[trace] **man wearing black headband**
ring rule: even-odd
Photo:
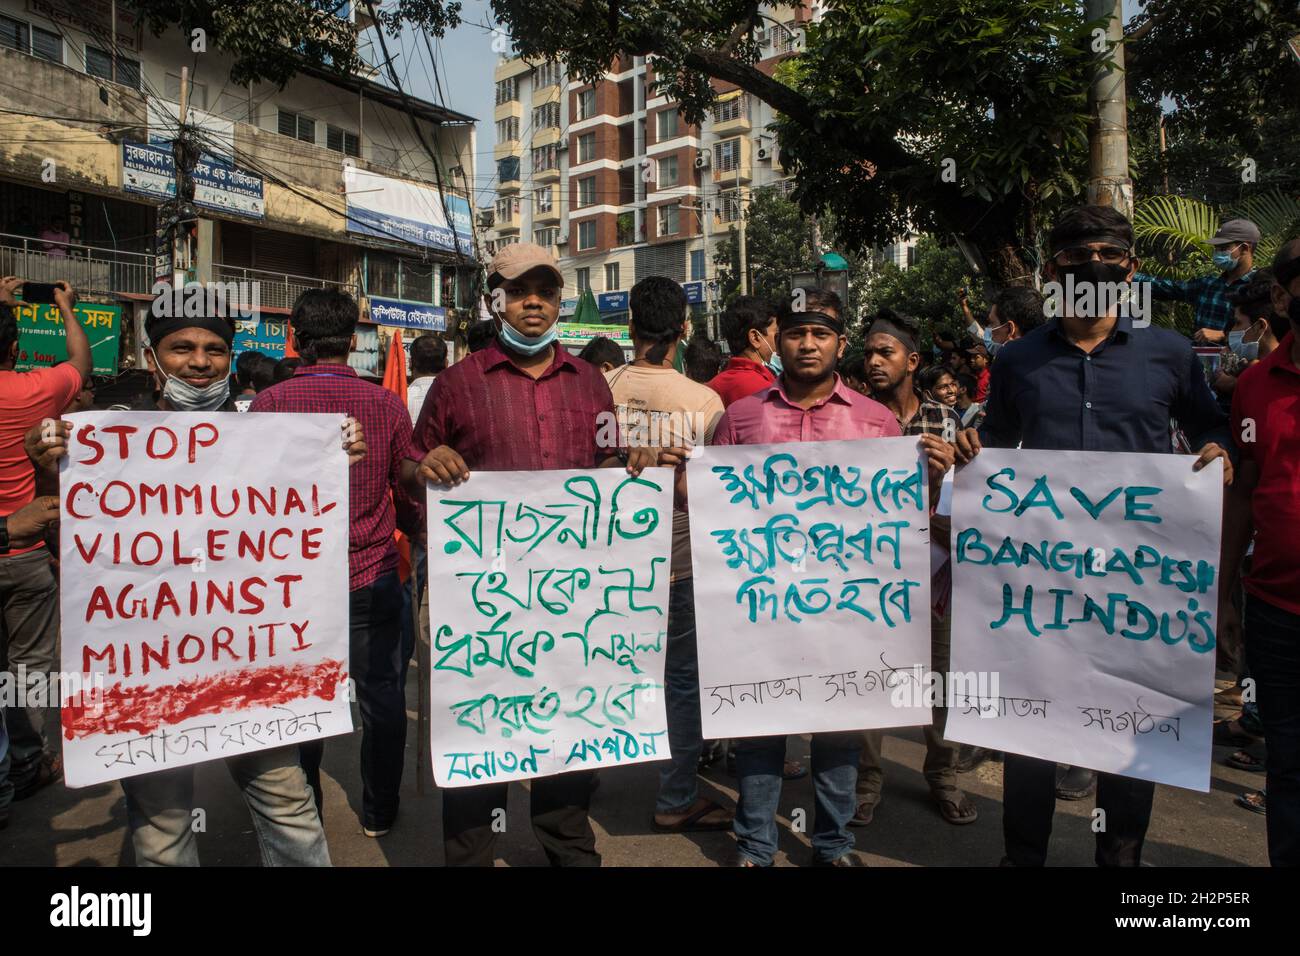
[[[131,406],[132,410],[189,412],[236,411],[228,390],[234,321],[224,316],[170,317],[151,312],[144,326],[149,345],[145,357],[160,392],[143,396]],[[265,863],[278,866],[330,866],[329,854],[320,818],[294,745],[227,757],[224,761],[256,819],[255,831]],[[200,862],[193,826],[195,765],[190,765],[121,779],[137,865],[192,866]],[[45,434],[39,426],[28,434],[27,449],[40,478],[57,482],[58,459],[66,455],[71,422],[60,421]],[[350,420],[342,442],[352,464],[364,457],[365,447],[358,425]],[[154,308],[168,301],[160,298]]]
[[[850,389],[835,371],[846,347],[840,300],[833,292],[805,287],[794,291],[778,310],[777,347],[783,370],[772,386],[731,403],[718,425],[711,444],[723,445],[859,439],[902,435],[896,416],[879,403]],[[854,797],[862,732],[812,734],[812,760],[817,812],[812,843],[816,865],[862,866],[861,860],[853,852],[854,838],[848,827],[857,805]],[[733,822],[742,867],[770,866],[777,848],[775,817],[779,803],[786,741],[783,735],[737,740],[735,747],[740,799]],[[937,494],[947,464],[929,456],[932,501]]]
[[[864,340],[866,377],[871,397],[893,411],[904,435],[917,435],[933,455],[950,465],[954,458],[952,443],[962,424],[950,407],[920,398],[913,379],[920,362],[918,329],[913,319],[883,308],[868,326]],[[937,807],[945,820],[954,825],[972,824],[978,817],[977,809],[955,783],[959,746],[942,739],[947,710],[935,706],[932,723],[923,728],[927,749],[923,772]],[[857,808],[851,825],[866,826],[873,820],[875,807],[880,803],[884,776],[881,756],[882,730],[864,731],[864,743],[858,771]],[[949,670],[951,621],[947,613],[949,590],[939,585],[940,574],[936,574],[932,623],[932,669],[941,675]],[[950,518],[935,515],[932,520],[932,539],[946,552]]]
[[[1243,632],[1246,661],[1257,688],[1257,700],[1267,750],[1266,775],[1268,848],[1272,866],[1300,866],[1300,679],[1300,560],[1295,543],[1300,539],[1300,351],[1300,239],[1292,239],[1279,250],[1273,264],[1272,304],[1275,315],[1285,316],[1289,327],[1276,349],[1241,373],[1233,393],[1231,431],[1240,453],[1238,472],[1225,502],[1218,623],[1222,642],[1238,647]],[[1244,621],[1232,602],[1243,558],[1253,538],[1254,546],[1251,568],[1242,581],[1246,593]]]
[[[1228,443],[1226,418],[1214,399],[1190,342],[1172,329],[1138,327],[1114,305],[1100,315],[1078,315],[1067,298],[1063,314],[1002,348],[992,368],[987,415],[979,430],[968,429],[958,434],[957,459],[964,464],[985,445],[989,447],[1169,454],[1174,419],[1200,454],[1190,468],[1198,472],[1216,458],[1223,458],[1225,485],[1232,482],[1233,468],[1223,446]],[[1070,275],[1075,283],[1130,282],[1139,264],[1133,253],[1133,227],[1127,218],[1110,206],[1082,206],[1065,213],[1049,233],[1046,277],[1057,282]],[[1044,866],[1049,844],[1057,790],[1055,763],[1007,752],[1004,767],[1004,864],[1019,866]],[[1105,812],[1108,826],[1096,836],[1096,863],[1102,866],[1139,866],[1155,790],[1153,782],[1102,772],[1096,802]]]

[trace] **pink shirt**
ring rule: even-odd
[[[899,437],[902,433],[895,416],[883,405],[849,388],[837,374],[835,390],[826,398],[806,410],[790,401],[783,390],[783,376],[767,389],[737,400],[729,406],[717,426],[712,441],[713,445],[760,444],[805,441],[849,440],[880,437]]]

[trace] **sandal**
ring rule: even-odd
[[[687,815],[674,824],[661,824],[656,817],[652,817],[652,826],[655,831],[661,833],[676,833],[722,831],[732,829],[733,821],[733,814],[721,805],[707,798],[702,798],[693,806],[697,809],[685,811]],[[725,813],[725,819],[706,822],[704,818],[719,812]]]
[[[963,792],[947,791],[933,796],[938,808],[945,821],[953,825],[965,825],[975,822],[979,815],[978,810]]]
[[[1266,792],[1263,790],[1259,790],[1238,795],[1234,800],[1237,805],[1252,812],[1260,814],[1266,814]]]
[[[880,797],[876,795],[865,799],[859,799],[856,805],[855,811],[848,824],[851,827],[865,827],[872,823],[875,810],[880,802]]]
[[[1263,773],[1266,769],[1266,760],[1255,757],[1247,750],[1242,749],[1236,751],[1226,759],[1225,763],[1232,767],[1254,773]]]
[[[1243,702],[1243,689],[1239,686],[1233,686],[1216,692],[1215,697],[1215,703],[1219,705],[1237,707],[1241,707]]]

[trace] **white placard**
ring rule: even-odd
[[[669,469],[646,469],[638,479],[612,468],[587,471],[475,472],[465,484],[451,489],[430,489],[427,500],[430,633],[431,752],[437,784],[451,788],[669,758],[663,688],[666,646],[673,481]]]
[[[76,413],[67,456],[61,462],[61,595],[63,671],[81,681],[76,693],[62,695],[65,773],[69,786],[82,786],[348,732],[352,729],[348,697],[348,477],[338,415],[251,415],[129,411]]]
[[[703,448],[687,465],[703,726],[705,739],[920,725],[932,719],[923,689],[930,663],[930,560],[927,473],[915,437]]]
[[[986,449],[957,474],[954,499],[952,671],[980,673],[995,690],[951,698],[945,736],[958,741],[1203,791],[1209,786],[1222,486],[1221,463],[1194,473],[1190,456]]]

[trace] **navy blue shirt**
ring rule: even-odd
[[[1211,392],[1190,341],[1173,330],[1157,327],[1134,328],[1130,317],[1120,316],[1111,335],[1088,354],[1064,337],[1055,319],[1001,348],[992,366],[986,418],[979,430],[981,444],[991,447],[1062,450],[1150,453],[1172,453],[1171,418],[1177,421],[1194,450],[1211,441],[1231,450],[1226,416]]]

